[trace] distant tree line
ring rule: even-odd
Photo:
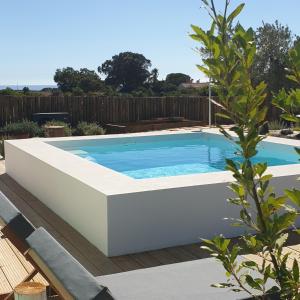
[[[182,73],[174,73],[168,74],[164,80],[158,80],[158,68],[151,69],[151,61],[141,54],[129,52],[122,52],[103,63],[97,69],[98,73],[94,71],[84,68],[77,71],[70,67],[61,69],[57,69],[53,79],[57,83],[59,91],[65,93],[69,93],[77,95],[90,94],[113,95],[153,96],[188,94],[200,94],[206,93],[206,90],[202,90],[190,88],[191,89],[182,88],[180,84],[193,82],[190,76]],[[106,79],[101,80],[100,74]]]
[[[172,73],[167,75],[165,79],[161,80],[158,78],[159,72],[157,68],[151,69],[152,65],[151,61],[141,54],[130,52],[122,52],[98,66],[97,71],[84,68],[77,70],[71,67],[66,67],[61,69],[57,69],[54,76],[54,81],[57,83],[58,89],[45,88],[41,93],[45,95],[58,95],[62,94],[73,95],[88,95],[130,96],[153,96],[208,95],[208,87],[194,88],[183,88],[181,84],[193,82],[190,76],[182,73]],[[254,82],[266,81],[270,100],[273,93],[276,93],[283,88],[288,89],[292,88],[293,83],[286,79],[286,71],[289,66],[289,59],[288,52],[299,37],[294,35],[291,31],[288,26],[283,26],[277,20],[274,24],[264,23],[257,29],[256,34],[257,51],[252,72],[252,77]],[[0,91],[0,94],[9,95],[26,95],[37,94],[26,87],[21,91],[15,91],[8,88],[4,90]],[[200,54],[207,57],[208,54],[200,51]]]
[[[71,68],[57,69],[54,79],[61,91],[72,93],[83,93],[94,92],[113,95],[153,96],[190,94],[195,95],[208,95],[208,87],[196,88],[182,88],[182,83],[192,82],[190,76],[180,73],[176,73],[168,74],[164,80],[158,80],[158,68],[151,69],[151,61],[141,54],[129,52],[123,52],[104,62],[97,70],[105,79],[102,81],[96,72],[83,69],[77,71]],[[257,51],[255,57],[255,61],[252,72],[252,78],[254,82],[265,81],[268,87],[269,99],[275,94],[283,88],[288,89],[292,88],[293,83],[286,79],[287,71],[286,71],[290,64],[288,52],[293,46],[295,41],[299,40],[299,37],[293,34],[288,26],[285,26],[276,21],[272,24],[268,23],[263,23],[256,31],[256,35]],[[206,52],[201,55],[207,56]]]

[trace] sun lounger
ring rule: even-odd
[[[67,300],[71,299],[82,300],[110,300],[114,299],[107,288],[99,284],[95,277],[88,272],[81,264],[58,243],[44,228],[38,228],[27,238],[27,242],[30,247],[26,254],[26,257],[34,266],[47,280],[61,298]]]
[[[230,289],[220,289],[211,287],[212,283],[226,282],[227,279],[222,265],[213,258],[208,258],[179,263],[144,269],[109,275],[97,277],[98,282],[108,287],[114,296],[119,300],[201,300],[233,300],[247,298],[248,296],[244,293],[235,293],[228,290]]]
[[[7,238],[31,263],[35,267],[34,271],[24,278],[23,282],[31,280],[38,272],[41,273],[55,291],[62,299],[95,300],[109,300],[114,299],[107,288],[100,285],[92,274],[91,274],[74,258],[43,228],[36,229],[29,221],[10,201],[1,191],[0,194],[0,220],[1,230],[3,234],[3,238]],[[13,294],[11,294],[5,299],[13,299]]]

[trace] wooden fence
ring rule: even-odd
[[[0,126],[4,125],[8,123],[26,119],[30,120],[33,113],[46,112],[68,112],[70,115],[70,120],[73,125],[80,121],[97,122],[101,124],[111,123],[134,122],[140,120],[147,120],[164,117],[175,117],[179,116],[187,119],[201,121],[208,123],[208,97],[109,97],[57,97],[53,96],[49,97],[32,97],[26,96],[22,97],[6,96],[0,96]],[[216,123],[215,112],[221,110],[212,104],[212,122]]]

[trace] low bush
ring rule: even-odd
[[[278,130],[285,129],[286,127],[284,123],[284,122],[277,120],[272,121],[268,122],[268,126],[269,130]]]
[[[20,122],[10,123],[5,126],[1,128],[1,136],[15,136],[24,134],[28,134],[30,138],[31,137],[42,136],[43,134],[43,130],[39,127],[37,123],[31,121],[25,120]]]
[[[69,124],[66,123],[62,121],[51,120],[53,121],[49,121],[43,126],[63,126],[64,128],[64,132],[65,136],[71,136],[72,134],[72,130]]]
[[[105,134],[105,130],[96,123],[79,122],[76,128],[73,133],[74,135],[79,136],[97,135],[101,135]]]

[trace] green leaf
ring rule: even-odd
[[[260,179],[262,182],[268,181],[272,179],[273,175],[269,174],[269,175],[262,176]]]
[[[293,277],[295,281],[295,282],[299,282],[299,266],[297,260],[298,259],[294,259],[292,270],[293,272]]]
[[[226,119],[231,120],[231,117],[226,114],[222,113],[216,113],[215,116]]]
[[[242,265],[248,268],[253,268],[258,266],[256,262],[252,261],[246,261],[242,263]]]
[[[196,34],[206,46],[208,46],[210,41],[210,40],[207,34],[206,34],[204,30],[203,31],[200,27],[193,25],[191,25],[192,28]]]
[[[285,193],[291,201],[297,205],[298,206],[300,206],[300,191],[295,189],[291,190],[286,189],[285,192]]]
[[[234,285],[230,283],[215,283],[217,284],[212,284],[211,287],[220,288],[224,288],[233,287]]]
[[[234,19],[235,18],[240,14],[243,9],[245,5],[244,3],[240,4],[228,17],[228,22],[232,22]]]
[[[282,235],[276,240],[276,243],[277,247],[281,248],[284,245],[288,238],[288,234],[287,233]]]
[[[298,118],[290,114],[286,113],[282,114],[281,117],[287,121],[294,122],[298,122]]]
[[[254,279],[249,275],[245,275],[245,279],[247,283],[250,287],[254,289],[259,290],[261,291],[262,289],[258,281],[258,279]]]

